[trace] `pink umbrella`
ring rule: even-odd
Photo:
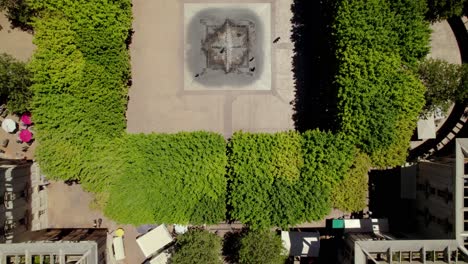
[[[31,114],[29,113],[24,113],[21,117],[21,122],[25,124],[26,125],[31,125],[32,123],[31,118]]]
[[[28,142],[31,141],[32,137],[32,133],[28,130],[25,129],[21,130],[19,135],[19,139],[24,142]]]

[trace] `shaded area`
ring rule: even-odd
[[[241,238],[247,234],[247,229],[244,228],[244,229],[226,233],[224,236],[222,253],[224,257],[225,262],[230,263],[238,263],[239,261],[239,251],[241,247]]]
[[[398,234],[409,233],[416,231],[415,213],[412,209],[412,204],[410,200],[405,199],[401,199],[401,178],[400,167],[388,170],[374,170],[369,173],[369,209],[372,213],[372,218],[388,218],[389,224],[389,228],[392,234],[398,237]]]
[[[336,126],[336,119],[337,89],[332,85],[336,66],[336,62],[331,35],[331,27],[335,9],[333,1],[329,0],[319,1],[295,0],[292,6],[293,17],[292,20],[293,27],[291,39],[294,43],[293,69],[295,81],[294,119],[296,129],[302,132],[309,129],[319,128],[325,130],[333,130]]]
[[[459,103],[456,103],[453,110],[448,118],[441,128],[438,131],[435,139],[430,139],[418,147],[410,151],[408,159],[410,161],[415,160],[425,154],[430,150],[435,147],[452,131],[456,124],[460,121],[460,117],[464,114],[465,107],[467,106],[468,102],[467,101]],[[453,31],[457,41],[461,56],[462,63],[468,63],[468,35],[467,30],[462,20],[459,17],[456,17],[448,19],[449,24]],[[448,148],[446,146],[443,148],[453,149],[453,147]],[[461,137],[458,134],[457,137]]]

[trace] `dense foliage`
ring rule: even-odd
[[[284,264],[287,257],[287,253],[283,247],[281,238],[273,232],[267,231],[249,231],[241,240],[241,244],[239,252],[239,264]]]
[[[444,112],[446,112],[451,104],[455,102],[460,102],[466,99],[466,88],[463,84],[464,79],[463,75],[466,71],[459,65],[451,64],[445,61],[440,60],[428,59],[421,63],[418,69],[419,76],[426,88],[425,98],[426,102],[424,109],[424,113],[427,114],[431,113],[440,108]]]
[[[309,220],[319,220],[329,212],[331,208],[329,196],[332,186],[341,180],[344,174],[351,164],[354,148],[339,136],[314,130],[306,132],[302,138],[297,132],[289,132],[270,134],[255,134],[239,132],[234,134],[228,145],[228,169],[229,185],[228,204],[232,218],[248,224],[254,229],[263,229],[273,226],[285,227]]]
[[[245,223],[251,224],[253,228],[276,226],[283,226],[298,222],[301,217],[301,198],[298,188],[300,174],[303,164],[302,152],[301,148],[302,144],[301,136],[295,132],[268,134],[256,134],[237,132],[233,136],[228,144],[228,156],[229,194],[228,203],[232,210],[230,210],[231,217]]]
[[[438,21],[450,18],[456,16],[462,16],[464,7],[466,0],[427,0],[428,10],[426,14],[426,18],[431,21]]]
[[[204,230],[193,229],[184,234],[177,237],[175,248],[175,251],[170,260],[170,263],[179,264],[223,264],[221,250],[222,246],[221,242],[221,238],[214,234]]]
[[[30,103],[32,99],[32,93],[30,89],[31,83],[31,74],[26,67],[25,63],[15,60],[12,56],[5,54],[0,54],[0,97],[7,102],[7,107],[11,112],[18,113],[22,113],[30,109]]]
[[[107,215],[122,223],[140,224],[151,223],[178,223],[183,224],[192,223],[196,224],[217,223],[225,218],[226,177],[225,179],[226,156],[225,141],[221,135],[205,132],[193,132],[193,133],[134,135],[125,136],[125,151],[122,155],[125,162],[122,174],[113,181],[108,204],[105,211]]]
[[[112,151],[124,131],[127,84],[130,72],[128,55],[125,44],[131,24],[131,6],[129,0],[111,1],[100,0],[84,1],[31,0],[30,7],[41,11],[33,24],[35,29],[34,43],[38,46],[30,65],[34,76],[32,89],[34,93],[33,112],[37,128],[37,138],[40,143],[36,155],[48,177],[56,179],[78,179],[92,187],[92,182],[108,177],[107,171],[112,172],[118,170],[110,167],[121,164],[111,162],[106,164],[100,159],[109,160],[118,159]]]
[[[365,154],[359,153],[355,158],[353,164],[340,183],[335,185],[331,194],[333,207],[348,212],[358,212],[364,209],[367,205],[366,201],[368,188],[368,178],[367,174],[371,165],[370,158]]]
[[[382,167],[400,165],[405,161],[410,138],[418,116],[424,103],[424,87],[410,69],[422,58],[427,54],[430,31],[427,23],[423,21],[423,6],[418,1],[402,0],[397,1],[377,0],[341,0],[338,4],[337,13],[333,27],[338,65],[336,76],[336,83],[338,87],[338,115],[341,131],[363,151],[371,156],[374,166]],[[382,160],[380,153],[385,153],[391,157],[388,161]]]

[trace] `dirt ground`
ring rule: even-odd
[[[272,91],[183,91],[183,58],[184,54],[183,31],[183,1],[165,0],[148,1],[144,0],[133,0],[134,21],[133,26],[134,33],[131,46],[132,78],[127,115],[127,130],[131,133],[169,132],[205,130],[218,132],[229,138],[234,131],[269,132],[281,131],[294,129],[294,123],[292,119],[293,109],[290,103],[294,98],[294,85],[292,69],[293,44],[290,39],[291,21],[291,0],[273,0],[239,1],[240,2],[271,2],[272,12],[272,35],[264,41],[272,41],[277,37],[281,37],[280,41],[272,46],[272,64]],[[189,1],[193,2],[213,2],[208,0]]]
[[[3,12],[0,12],[0,53],[6,53],[11,55],[21,61],[26,61],[30,59],[34,51],[35,47],[32,42],[33,37],[32,34],[22,31],[19,29],[11,29],[11,25]]]

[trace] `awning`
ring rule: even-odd
[[[281,231],[281,238],[283,243],[283,247],[288,251],[290,256],[313,257],[318,257],[320,249],[320,242],[319,240],[320,236],[318,232],[291,232]]]
[[[1,125],[2,129],[9,133],[11,133],[15,131],[16,129],[16,122],[11,119],[5,119],[2,123]]]
[[[124,249],[123,238],[119,236],[113,238],[113,244],[114,254],[115,258],[117,261],[125,259],[125,253]]]
[[[144,255],[147,258],[156,253],[162,249],[167,245],[173,241],[173,238],[164,225],[160,225],[160,226],[141,236],[136,240]]]

